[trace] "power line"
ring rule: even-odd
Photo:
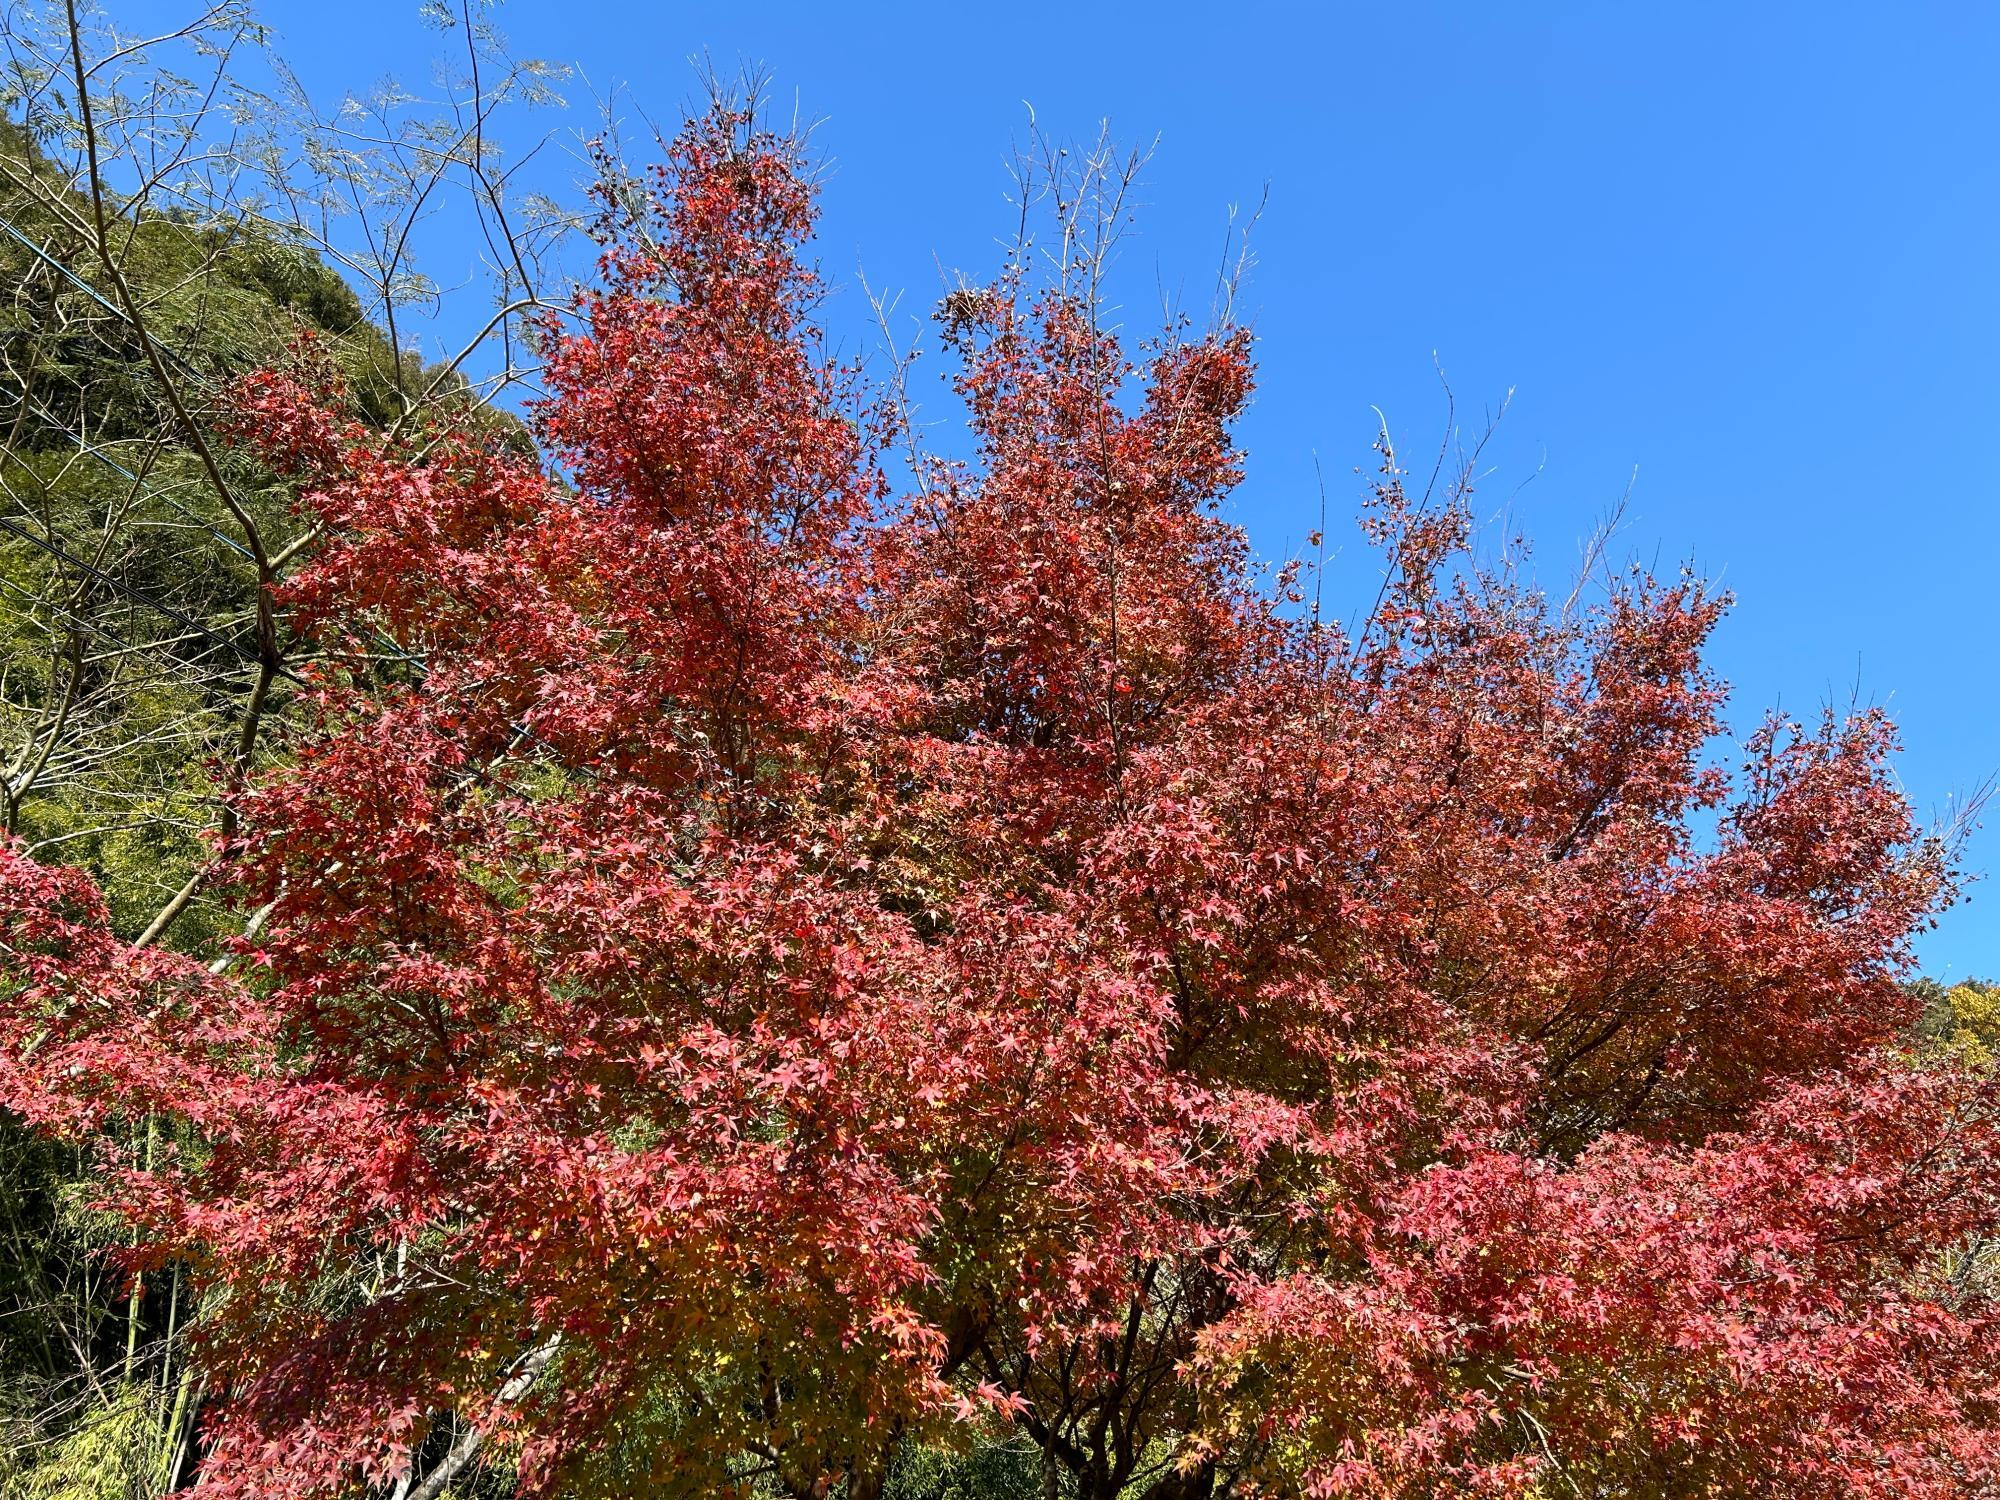
[[[65,263],[51,254],[45,246],[37,244],[4,215],[0,215],[0,228],[96,303],[122,322],[136,329],[137,323],[126,311],[109,300]],[[161,353],[178,366],[187,377],[212,390],[213,382],[176,351],[161,346]]]
[[[69,555],[66,551],[2,516],[0,527],[95,577],[127,597],[167,615],[196,633],[234,653],[248,663],[257,664],[261,659],[238,644],[214,632],[178,610]],[[1,214],[0,229],[123,323],[136,327],[133,319]],[[30,404],[39,418],[82,450],[115,470],[135,486],[143,488],[143,481],[120,463],[71,431],[37,402]],[[155,490],[169,505],[245,557],[252,555],[243,547],[167,495]],[[425,658],[408,653],[378,632],[376,643],[420,672],[429,672]],[[214,383],[174,351],[162,348],[161,352],[202,388],[212,390]],[[557,748],[525,726],[510,720],[508,724],[522,739],[560,757]],[[305,685],[304,679],[280,662],[275,670],[296,684]],[[593,781],[597,777],[587,766],[575,765],[569,769]],[[20,399],[29,404],[29,393],[24,389]]]
[[[0,528],[101,582],[129,599],[164,615],[204,638],[232,652],[249,665],[261,664],[260,656],[197,621],[182,611],[76,557],[54,542],[42,537],[4,516],[0,516]],[[274,670],[299,685],[305,686],[305,679],[282,663],[277,663]]]
[[[0,228],[97,303],[122,321],[130,321],[124,312],[81,278],[66,264],[49,253],[46,247],[39,245],[4,216],[0,214]]]
[[[24,388],[16,398],[36,417],[53,431],[73,443],[83,452],[104,464],[129,482],[147,498],[157,498],[198,526],[215,539],[247,559],[254,559],[254,554],[201,516],[160,489],[149,485],[139,476],[105,451],[70,429],[41,403],[32,399]]]

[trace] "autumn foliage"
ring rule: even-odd
[[[1630,575],[1571,609],[1473,561],[1463,493],[1412,494],[1388,456],[1366,518],[1388,578],[1374,612],[1341,629],[1312,609],[1306,572],[1262,572],[1216,507],[1242,475],[1230,429],[1252,392],[1251,338],[1230,327],[1126,350],[1083,293],[1016,271],[947,303],[971,452],[890,480],[903,414],[821,351],[807,261],[814,200],[794,147],[727,109],[690,124],[647,193],[606,194],[601,285],[545,330],[544,469],[445,425],[386,439],[350,420],[309,356],[242,385],[229,437],[287,474],[326,536],[282,603],[317,650],[310,717],[282,767],[239,793],[228,880],[260,925],[229,968],[118,941],[88,880],[0,851],[0,1101],[43,1128],[82,1139],[150,1115],[190,1122],[203,1144],[115,1178],[142,1268],[184,1259],[202,1287],[203,1495],[302,1497],[391,1482],[475,1430],[528,1494],[878,1495],[899,1444],[1017,1430],[1076,1496],[1959,1495],[2000,1487],[2000,1306],[1978,1250],[2000,1227],[2000,1121],[1983,1072],[1908,1050],[1907,941],[1952,889],[1887,773],[1891,733],[1876,715],[1765,727],[1728,772],[1708,760],[1724,697],[1701,654],[1724,606],[1695,578]]]

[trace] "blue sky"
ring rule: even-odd
[[[2000,553],[2000,173],[2000,7],[1983,4],[1373,4],[1180,6],[626,3],[620,0],[508,0],[497,16],[515,51],[577,65],[565,131],[591,127],[590,94],[614,89],[663,124],[697,91],[692,56],[764,66],[780,103],[820,122],[814,143],[829,165],[820,249],[832,327],[858,350],[868,337],[857,272],[921,313],[940,294],[939,267],[984,275],[1011,224],[1005,159],[1033,109],[1050,134],[1158,141],[1121,267],[1132,325],[1155,322],[1161,287],[1205,308],[1231,206],[1269,194],[1241,307],[1260,334],[1261,390],[1242,430],[1251,468],[1234,510],[1266,557],[1289,554],[1315,522],[1323,468],[1342,580],[1358,602],[1372,592],[1370,563],[1349,525],[1380,406],[1406,454],[1435,448],[1447,418],[1436,366],[1447,373],[1465,426],[1514,390],[1480,508],[1530,536],[1543,580],[1566,583],[1583,535],[1632,486],[1617,553],[1668,568],[1689,559],[1738,595],[1714,651],[1744,728],[1770,703],[1807,716],[1828,700],[1885,702],[1902,727],[1904,786],[1926,815],[2000,771],[2000,638],[1989,588]],[[411,73],[438,44],[409,0],[284,1],[265,10],[315,95]],[[2000,974],[2000,886],[1985,883],[1920,944],[1927,969],[1941,975]],[[1970,848],[1973,869],[2000,869],[2000,836],[1984,830]],[[551,151],[543,185],[563,189],[578,169]],[[430,269],[451,279],[449,244]]]

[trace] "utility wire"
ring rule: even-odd
[[[0,215],[0,228],[43,262],[104,308],[122,321],[129,321],[124,312],[81,278],[66,264],[49,253],[47,249],[28,236],[3,215]]]
[[[260,659],[237,643],[219,635],[179,611],[70,556],[60,548],[1,516],[0,527],[94,576],[130,598],[169,616],[198,634],[230,650],[247,662],[255,665]],[[131,325],[131,317],[1,214],[0,229],[122,322]],[[142,484],[138,477],[35,404],[36,414],[53,429],[137,485]],[[167,496],[160,497],[237,552],[250,556],[246,549]],[[205,389],[213,389],[213,382],[172,350],[162,350],[190,378]],[[424,657],[412,655],[378,633],[378,644],[403,661],[427,672]],[[521,724],[508,722],[521,738],[561,757],[555,747]],[[302,686],[304,679],[281,662],[276,671]],[[570,768],[588,779],[597,779],[590,769],[581,765]],[[19,399],[28,400],[25,389]]]
[[[75,628],[95,633],[123,653],[134,654],[149,650],[163,650],[189,638],[185,636],[171,639],[134,644],[101,623],[37,595],[4,576],[0,576],[0,586],[23,600],[30,610],[41,609],[48,611]]]
[[[58,544],[38,535],[7,517],[0,515],[0,528],[12,534],[99,581],[129,599],[171,618],[192,632],[232,652],[249,665],[260,664],[260,657],[240,644],[212,630],[177,608],[76,557]],[[280,662],[274,670],[303,687],[306,680]]]
[[[23,232],[4,215],[0,215],[0,229],[10,236],[121,322],[134,326],[130,316],[82,278],[71,268]],[[163,354],[182,369],[182,373],[206,388],[213,388],[213,382],[196,369],[181,355],[170,349],[162,349]]]
[[[136,474],[104,450],[70,429],[41,403],[32,400],[25,389],[12,397],[24,404],[29,412],[53,431],[73,443],[83,452],[104,464],[125,479],[146,498],[157,498],[198,526],[216,540],[248,559],[254,560],[254,553],[217,528],[206,519],[159,488],[149,485]]]

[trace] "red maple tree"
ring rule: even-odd
[[[1885,768],[1894,744],[1879,716],[1764,728],[1733,777],[1706,761],[1724,697],[1701,656],[1723,604],[1695,579],[1628,575],[1582,611],[1472,564],[1464,493],[1413,497],[1388,454],[1367,519],[1389,577],[1376,610],[1344,632],[1307,607],[1298,570],[1263,575],[1217,506],[1241,475],[1230,433],[1253,383],[1247,333],[1174,330],[1136,356],[1098,322],[1090,295],[1015,273],[946,305],[974,447],[895,495],[881,462],[900,415],[821,353],[805,246],[815,203],[795,145],[726,108],[689,123],[647,193],[606,193],[601,285],[548,330],[539,435],[563,479],[447,424],[386,438],[352,421],[309,361],[244,382],[230,434],[290,477],[326,539],[283,603],[318,651],[307,725],[282,765],[235,799],[230,878],[245,909],[269,908],[238,977],[116,939],[88,879],[0,850],[0,1103],[79,1139],[147,1114],[187,1121],[203,1148],[120,1171],[110,1199],[141,1233],[137,1267],[184,1259],[201,1284],[205,1495],[306,1497],[409,1476],[430,1496],[480,1449],[509,1455],[523,1493],[879,1495],[899,1443],[1017,1427],[1073,1495],[1963,1495],[2000,1485],[2000,1325],[1978,1247],[2000,1228],[1994,1101],[1985,1078],[1908,1050],[1907,939],[1952,892],[1948,852],[1920,838]]]

